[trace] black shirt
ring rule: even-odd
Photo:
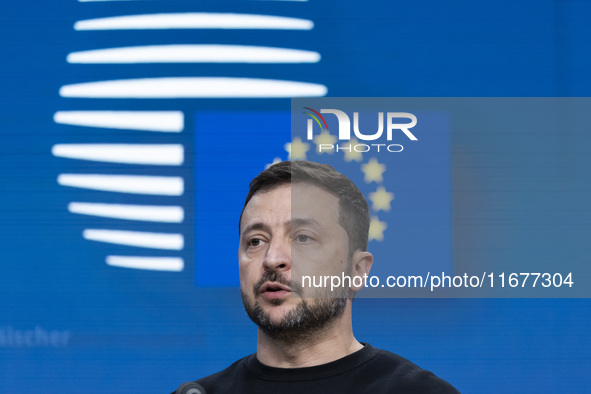
[[[262,394],[277,393],[281,394],[346,393],[414,393],[455,394],[459,392],[449,384],[431,373],[420,368],[406,359],[387,351],[374,348],[367,343],[362,349],[336,361],[317,366],[302,368],[276,368],[263,365],[254,354],[237,361],[225,370],[197,381],[205,388],[207,394],[230,393],[252,393]]]

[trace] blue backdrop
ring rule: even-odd
[[[0,200],[0,393],[91,393],[170,392],[183,382],[215,372],[255,350],[256,329],[243,312],[236,280],[236,220],[250,179],[276,158],[287,159],[290,95],[391,97],[448,96],[590,96],[591,41],[591,3],[582,1],[436,1],[394,2],[372,1],[82,1],[68,0],[21,2],[12,0],[0,3],[1,103]],[[590,393],[591,341],[591,305],[587,299],[405,299],[362,299],[355,301],[354,324],[357,338],[401,355],[448,380],[464,393]],[[532,149],[547,149],[550,139],[561,149],[548,151],[555,163],[568,162],[541,190],[520,180],[555,167],[520,160],[523,145],[507,146],[504,164],[488,160],[501,141],[483,133],[458,142],[451,135],[451,196],[455,231],[467,220],[498,220],[489,228],[491,238],[512,231],[549,207],[562,192],[579,202],[590,194],[589,134],[557,128],[555,136],[524,136]],[[554,213],[531,234],[520,234],[528,249],[519,257],[532,259],[540,253],[579,259],[586,258],[590,209],[581,209],[565,223]],[[116,119],[125,110],[142,117],[146,111],[163,111],[164,124],[151,119],[143,129],[127,125],[92,125],[89,112],[74,120],[75,111],[111,111],[100,118]],[[293,18],[288,20],[267,19],[256,29],[245,29],[246,16],[232,29],[215,29],[216,13],[253,14]],[[161,18],[130,29],[133,20],[108,19],[102,24],[83,21],[121,16],[193,13],[188,27]],[[86,50],[155,46],[160,50],[128,60]],[[492,192],[483,212],[471,211],[465,193],[472,186]],[[277,50],[263,62],[263,51],[251,51],[240,60],[235,45],[296,49],[286,61]],[[121,157],[81,159],[85,147],[104,155],[99,144],[109,144],[108,153],[121,148]],[[580,228],[577,240],[542,230],[560,225]],[[137,246],[129,239],[139,232],[154,234],[159,241]],[[144,209],[134,219],[123,218],[116,211],[122,204]],[[169,45],[183,45],[184,60],[166,58]],[[496,195],[495,190],[513,187],[532,194]],[[123,80],[124,84],[98,84],[99,93],[84,83]],[[156,191],[146,192],[148,181],[160,182]],[[107,176],[107,181],[99,188],[96,175]],[[469,242],[469,231],[453,242]],[[302,83],[280,85],[277,80]],[[173,28],[154,28],[170,22]],[[141,151],[152,144],[155,151]]]

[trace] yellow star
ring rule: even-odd
[[[277,157],[275,157],[272,162],[272,163],[267,164],[265,167],[265,169],[267,169],[273,165],[278,163],[282,161],[281,158]]]
[[[302,142],[301,137],[295,137],[291,143],[284,144],[285,149],[289,154],[290,160],[306,160],[306,153],[310,148],[310,144]]]
[[[317,151],[319,154],[326,153],[332,154],[335,150],[334,147],[329,149],[328,148],[323,146],[321,151],[319,150],[321,144],[328,144],[333,145],[337,142],[337,138],[329,133],[328,131],[324,131],[319,135],[315,136],[313,140],[317,147]]]
[[[361,166],[362,170],[365,175],[365,183],[369,183],[373,181],[381,183],[383,180],[383,174],[386,169],[386,165],[380,164],[376,158],[371,158],[368,163]]]
[[[357,145],[359,141],[355,138],[354,138],[350,140],[349,144],[343,145],[346,149],[343,149],[345,156],[345,161],[350,162],[350,161],[354,161],[361,162],[362,160],[362,152],[359,151],[359,152],[355,150],[355,146]],[[351,150],[349,153],[349,149]]]
[[[384,232],[387,227],[387,223],[385,222],[381,222],[378,217],[372,217],[370,222],[369,233],[369,240],[371,241],[372,240],[383,241],[384,237]]]
[[[383,186],[379,186],[375,192],[369,193],[369,197],[372,202],[372,209],[377,212],[380,210],[390,211],[391,207],[390,203],[394,198],[394,194],[386,191],[386,190]]]

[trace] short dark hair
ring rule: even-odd
[[[251,181],[243,209],[240,216],[239,229],[243,212],[249,202],[255,194],[269,191],[285,184],[296,183],[307,183],[320,188],[336,196],[339,200],[339,223],[347,233],[349,241],[349,251],[351,255],[355,250],[367,251],[370,219],[369,214],[369,206],[364,196],[358,188],[349,178],[335,170],[332,166],[308,161],[283,161],[270,166]]]

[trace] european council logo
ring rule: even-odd
[[[392,272],[401,263],[413,258],[413,268],[429,268],[444,257],[446,268],[451,266],[451,189],[448,122],[434,113],[412,114],[392,109],[380,122],[386,137],[398,130],[402,136],[419,138],[417,149],[399,149],[403,146],[394,140],[383,148],[364,149],[363,144],[371,147],[369,132],[360,132],[357,118],[350,112],[354,130],[350,140],[343,141],[345,113],[321,112],[332,107],[303,101],[297,105],[305,131],[300,135],[292,135],[294,111],[279,110],[288,106],[287,98],[327,96],[328,87],[310,78],[309,68],[322,60],[319,51],[289,47],[294,40],[282,42],[284,35],[264,34],[267,45],[262,45],[260,35],[253,36],[253,45],[243,43],[254,32],[289,32],[294,36],[314,29],[314,21],[283,14],[191,12],[178,12],[175,5],[159,2],[162,11],[145,13],[102,16],[75,22],[73,32],[85,43],[102,43],[102,47],[78,48],[67,55],[65,66],[73,69],[72,82],[63,84],[59,90],[65,107],[55,113],[54,122],[76,131],[68,141],[60,141],[51,148],[54,156],[72,161],[71,171],[58,175],[58,184],[74,189],[67,210],[84,221],[83,239],[103,245],[107,269],[133,269],[194,275],[194,284],[199,287],[233,287],[239,284],[236,267],[237,224],[249,181],[272,162],[279,160],[311,160],[330,164],[351,178],[361,189],[371,206],[370,249],[378,259],[389,263],[375,265],[388,274],[404,274],[403,270]],[[265,65],[275,78],[263,78],[248,67]],[[406,129],[395,122],[407,116]],[[143,9],[139,1],[133,10]]]
[[[106,265],[131,269],[183,272],[194,248],[190,229],[194,226],[200,230],[208,218],[192,217],[193,198],[200,195],[191,185],[203,185],[202,168],[207,165],[217,181],[208,185],[211,191],[221,190],[225,173],[214,165],[221,163],[230,164],[246,153],[251,166],[264,159],[247,151],[262,134],[253,134],[238,157],[231,153],[232,144],[225,148],[217,146],[230,140],[217,128],[221,123],[240,127],[231,116],[224,116],[214,128],[204,129],[199,113],[201,105],[211,108],[210,99],[218,100],[213,108],[224,109],[230,101],[238,109],[249,99],[275,99],[302,96],[324,96],[328,89],[322,84],[298,80],[298,71],[321,60],[317,51],[289,47],[275,38],[273,33],[279,31],[299,34],[314,29],[313,20],[291,17],[288,12],[281,15],[240,12],[198,12],[171,8],[180,6],[160,2],[135,2],[134,10],[151,10],[145,13],[124,14],[130,8],[121,3],[112,3],[111,11],[121,9],[120,14],[80,20],[73,25],[73,32],[88,48],[77,48],[66,56],[66,67],[71,67],[74,81],[61,86],[59,93],[69,107],[55,113],[54,121],[64,127],[75,126],[79,133],[69,141],[61,141],[53,146],[52,155],[77,161],[72,172],[60,174],[57,180],[60,185],[89,191],[75,195],[81,198],[69,203],[68,209],[72,214],[84,216],[89,224],[82,234],[85,240],[111,245],[127,253],[105,253]],[[271,65],[277,74],[290,65],[283,78],[256,78],[243,71],[244,65]],[[201,147],[193,151],[193,129],[196,141],[208,136],[212,145],[207,148],[216,154],[215,160],[201,154]],[[244,40],[252,31],[265,33],[269,44],[247,45]],[[289,137],[287,122],[283,129],[282,141]],[[220,200],[208,209],[225,209]],[[235,187],[243,190],[244,184],[236,183]],[[185,3],[186,8],[195,8],[191,3]],[[275,133],[281,135],[282,130],[276,128]]]

